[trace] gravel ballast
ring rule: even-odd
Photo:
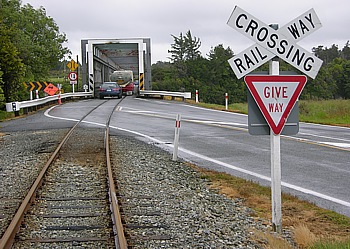
[[[133,238],[132,242],[133,248],[262,248],[262,245],[253,240],[253,235],[256,230],[266,231],[267,227],[250,216],[253,211],[243,205],[241,200],[232,200],[209,189],[209,182],[205,179],[201,178],[200,174],[183,162],[174,162],[171,155],[159,148],[140,141],[124,137],[111,137],[114,153],[112,157],[119,188],[119,194],[125,217],[126,226],[131,228],[127,230],[127,235]],[[154,237],[157,233],[168,239],[164,240],[147,240],[147,237]],[[147,215],[147,213],[156,213],[159,215]],[[151,226],[155,229],[146,229]],[[132,229],[136,224],[137,229]]]
[[[232,200],[210,189],[208,180],[202,178],[200,174],[183,162],[176,162],[172,160],[172,155],[158,147],[127,136],[111,136],[111,142],[112,164],[114,165],[118,188],[119,199],[122,205],[123,218],[127,229],[127,234],[134,248],[263,248],[262,241],[253,240],[255,231],[270,232],[271,229],[266,221],[262,221],[252,216],[252,210],[244,206],[240,199]],[[20,202],[30,187],[45,161],[58,144],[59,140],[68,131],[63,129],[49,132],[17,132],[1,134],[0,139],[1,152],[0,173],[0,181],[2,186],[0,190],[0,229],[2,235]],[[146,226],[154,228],[145,230]]]

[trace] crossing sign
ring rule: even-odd
[[[305,85],[307,80],[306,76],[298,75],[293,76],[289,75],[249,75],[244,78],[246,83],[259,108],[274,134],[280,134],[289,115],[300,95]]]
[[[275,30],[269,26],[240,8],[236,6],[231,15],[227,23],[228,25],[236,30],[256,43],[244,51],[230,59],[229,63],[238,78],[240,78],[257,68],[274,57],[277,56],[284,60],[313,79],[315,78],[323,62],[314,55],[295,43],[318,29],[322,26],[320,21],[313,9],[311,9],[290,22],[279,30]]]

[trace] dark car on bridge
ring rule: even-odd
[[[100,99],[103,99],[105,97],[116,97],[121,98],[122,96],[122,89],[117,83],[113,82],[104,82],[100,87],[99,91],[99,95]]]

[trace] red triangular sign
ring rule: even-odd
[[[273,132],[276,135],[280,134],[290,113],[306,83],[308,77],[299,75],[295,76],[288,75],[250,75],[245,77],[245,81],[248,88],[255,100],[262,113]]]

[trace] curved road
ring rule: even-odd
[[[181,114],[180,142],[179,156],[200,166],[228,173],[258,182],[264,185],[270,185],[270,136],[253,136],[248,133],[246,115],[206,109],[193,106],[180,102],[126,97],[111,122],[112,134],[116,135],[121,134],[133,136],[162,147],[167,150],[171,151],[174,138],[175,119],[177,114]],[[345,128],[301,123],[298,135],[294,136],[281,136],[282,187],[284,192],[288,192],[315,203],[320,206],[350,216],[350,128]],[[69,127],[93,106],[97,105],[101,100],[95,99],[69,103],[51,108],[46,111],[20,119],[1,123],[1,132],[21,130],[42,129],[51,129]],[[105,125],[99,119],[100,113],[96,113],[94,117],[86,121],[86,125]]]

